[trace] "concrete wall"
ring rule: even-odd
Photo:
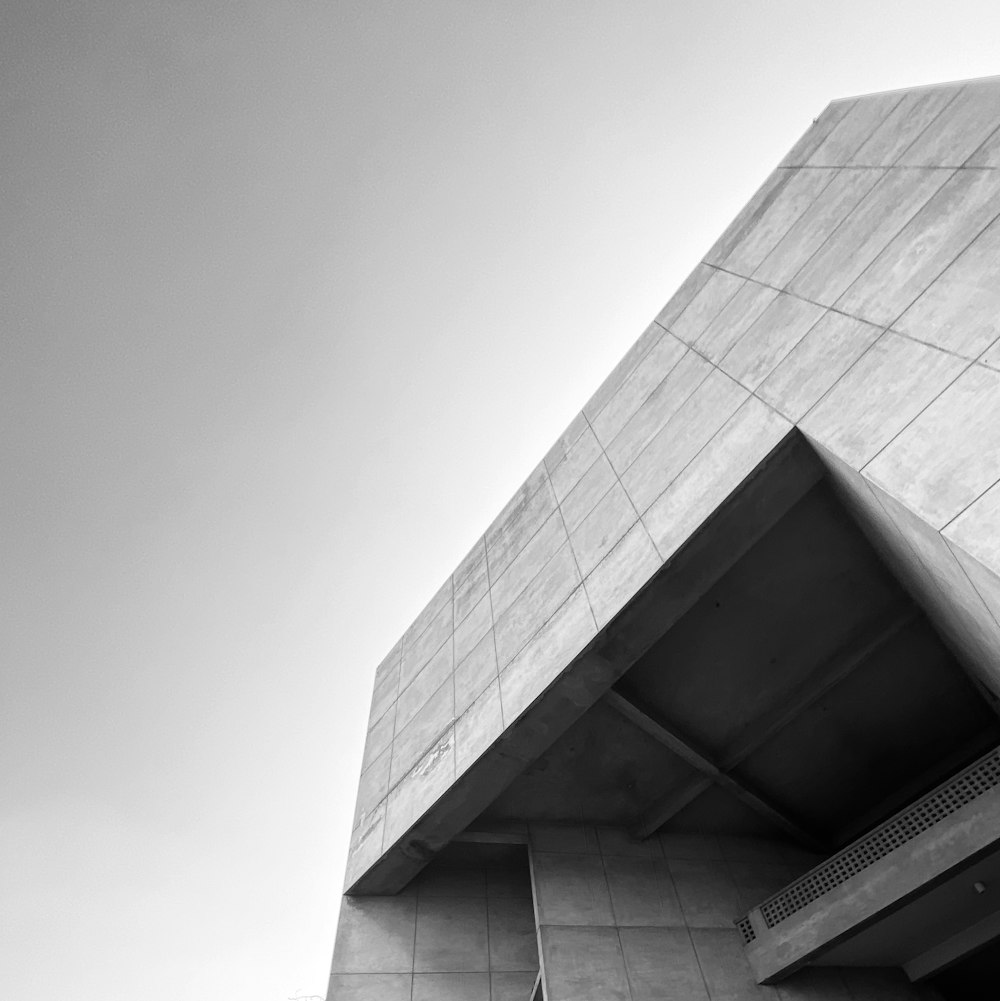
[[[774,988],[756,985],[741,938],[732,921],[813,865],[816,860],[785,844],[755,839],[667,834],[636,843],[619,829],[531,825],[531,860],[546,1001],[805,1001],[911,1001],[929,996],[911,985],[900,970],[807,969]]]
[[[539,969],[527,858],[521,866],[458,868],[431,864],[401,894],[391,897],[343,898],[328,995],[329,1001],[527,1001]]]
[[[789,431],[797,425],[855,485],[878,532],[887,515],[897,556],[910,561],[942,620],[965,608],[952,635],[974,624],[981,677],[999,692],[1000,512],[1000,82],[993,80],[837,101],[828,107],[676,293],[378,668],[347,876],[350,886],[405,837],[463,773],[475,776],[476,761]],[[949,605],[948,590],[957,579],[965,596]]]

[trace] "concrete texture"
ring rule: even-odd
[[[881,914],[891,914],[964,865],[988,849],[995,850],[1000,829],[1000,794],[993,790],[982,795],[869,866],[770,929],[758,914],[751,914],[758,937],[746,950],[757,980],[767,983],[787,974],[858,928],[872,924]],[[970,876],[965,883],[966,889],[976,877]],[[914,941],[913,952],[919,951]]]
[[[900,1001],[924,997],[896,970],[809,970],[774,987],[758,985],[734,922],[746,900],[762,901],[809,866],[801,850],[782,842],[734,837],[664,835],[637,843],[622,829],[530,824],[532,878],[546,1001],[606,1001],[732,1001],[809,998],[819,1001],[871,1001],[887,983]]]
[[[1000,555],[997,549],[1000,470],[1000,335],[996,252],[1000,239],[1000,80],[987,80],[834,102],[824,111],[689,276],[377,668],[346,883],[355,892],[398,890],[620,676],[649,641],[622,632],[630,607],[651,588],[707,587],[714,577],[699,562],[723,543],[750,545],[719,513],[798,428],[817,452],[854,518],[973,675],[992,693],[1000,693]],[[593,947],[610,972],[624,969],[629,951],[599,941]],[[727,967],[728,947],[705,927],[700,949]],[[742,533],[752,538],[762,507],[743,506]],[[618,654],[593,652],[613,632]],[[710,522],[717,542],[696,541]],[[354,980],[337,989],[361,998]],[[612,972],[607,998],[623,988]],[[722,980],[714,990],[736,997]],[[482,991],[479,979],[459,989]]]
[[[518,863],[482,864],[469,867],[435,864],[426,868],[404,893],[395,897],[346,898],[339,925],[328,998],[355,1001],[492,1001],[526,1001],[539,968],[527,857]]]

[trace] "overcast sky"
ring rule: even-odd
[[[0,14],[0,348],[2,702],[0,706],[0,991],[16,1001],[272,1001],[325,990],[374,667],[566,424],[775,163],[831,98],[1000,72],[1000,6],[994,1],[585,2],[268,0],[119,3],[11,0]]]

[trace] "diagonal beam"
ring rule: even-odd
[[[636,837],[647,837],[699,795],[713,782],[720,784],[761,814],[790,833],[802,843],[817,847],[817,840],[745,786],[734,779],[728,773],[812,705],[854,672],[879,648],[918,616],[917,608],[911,606],[892,614],[864,631],[808,675],[784,700],[749,724],[735,741],[729,744],[716,763],[668,730],[614,690],[608,692],[605,698],[607,702],[650,735],[673,750],[701,773],[646,808],[633,828]]]
[[[672,815],[680,810],[712,783],[720,785],[770,822],[785,830],[799,841],[812,847],[818,847],[817,839],[798,825],[789,817],[743,783],[726,774],[707,756],[678,734],[651,717],[641,708],[612,688],[603,697],[605,703],[617,711],[701,773],[701,777],[668,795],[669,804],[663,801],[656,805],[660,808],[644,814],[632,832],[639,837],[649,837],[662,823],[658,816],[668,804]]]
[[[838,685],[849,677],[879,649],[905,627],[916,621],[919,612],[911,605],[887,616],[874,625],[865,628],[818,666],[779,703],[750,723],[735,740],[726,747],[721,756],[720,767],[727,771],[738,765]]]

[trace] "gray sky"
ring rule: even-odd
[[[14,0],[0,12],[0,251],[2,518],[0,762],[0,981],[8,998],[87,1001],[273,1001],[325,989],[374,667],[545,450],[777,160],[832,97],[1000,72],[1000,6],[994,1],[485,2],[65,2]]]

